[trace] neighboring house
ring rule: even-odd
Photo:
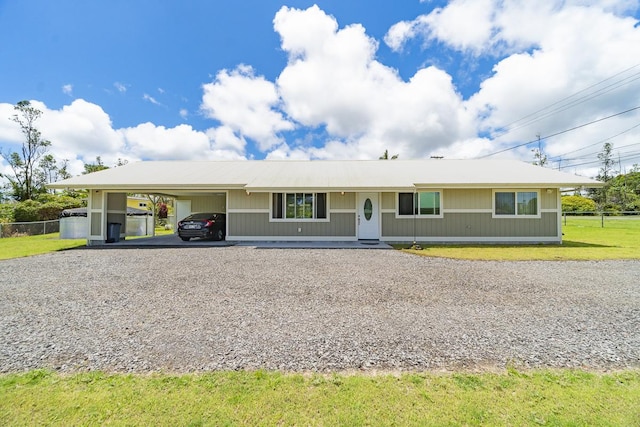
[[[54,188],[81,188],[90,190],[88,213],[90,226],[89,245],[105,243],[109,222],[123,223],[126,210],[126,193],[168,195],[176,198],[176,216],[179,220],[192,212],[211,211],[227,213],[226,239],[232,241],[263,240],[280,241],[291,240],[308,241],[313,240],[346,241],[370,239],[392,242],[461,242],[562,243],[560,188],[601,187],[598,181],[517,161],[505,160],[431,160],[322,161],[160,161],[131,163],[124,166],[72,178],[50,185]]]
[[[137,209],[148,211],[151,211],[150,206],[151,203],[147,197],[135,196],[127,196],[127,207]]]

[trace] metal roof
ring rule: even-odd
[[[252,161],[143,161],[75,177],[48,185],[52,188],[76,188],[148,192],[217,191],[236,188],[251,191],[295,190],[304,189],[334,191],[383,190],[411,190],[415,188],[504,188],[527,187],[600,187],[601,183],[591,179],[514,160],[465,160],[428,159],[419,160],[287,161],[256,160]]]

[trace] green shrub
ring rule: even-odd
[[[40,203],[34,200],[26,200],[16,204],[14,210],[14,218],[16,222],[25,222],[40,221],[40,216],[39,209],[41,205]]]
[[[592,199],[581,196],[575,195],[571,196],[562,196],[562,210],[563,212],[586,215],[587,214],[593,214],[597,209],[596,203]]]
[[[7,223],[14,222],[14,204],[0,204],[0,223]]]
[[[28,200],[12,205],[13,211],[13,220],[16,222],[26,222],[52,220],[58,219],[63,209],[75,208],[83,206],[82,200],[67,196],[45,195],[40,195],[38,200]]]

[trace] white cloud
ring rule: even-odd
[[[189,115],[189,114],[188,110],[183,108],[184,109],[180,109],[179,112],[180,117],[183,117],[181,118],[186,119]]]
[[[31,101],[32,106],[43,112],[42,116],[36,124],[43,137],[51,141],[50,152],[58,161],[69,160],[69,172],[75,175],[82,173],[84,163],[93,163],[96,157],[100,156],[105,165],[112,166],[120,159],[128,161],[170,159],[244,159],[246,142],[242,137],[237,137],[230,128],[221,127],[204,132],[196,130],[185,124],[170,128],[149,123],[145,123],[132,127],[120,129],[114,128],[108,114],[99,106],[81,99],[77,99],[58,110],[50,109],[41,101]],[[13,105],[0,102],[0,141],[6,141],[0,148],[5,151],[17,151],[23,139],[18,126],[9,119],[15,114]],[[0,169],[5,168],[5,164],[0,159]]]
[[[127,90],[127,86],[119,82],[116,82],[113,84],[117,91],[121,93],[125,93]]]
[[[513,130],[497,141],[502,146],[513,145],[514,141],[528,141],[536,138],[536,134],[547,135],[583,124],[624,110],[637,105],[638,81],[633,81],[633,73],[639,73],[640,69],[631,70],[615,78],[607,80],[615,74],[635,65],[640,54],[640,29],[634,27],[635,20],[616,16],[594,7],[569,6],[555,11],[543,10],[528,16],[529,20],[546,24],[531,43],[538,47],[531,53],[525,52],[514,54],[496,64],[493,75],[482,83],[481,88],[469,101],[469,107],[483,115],[482,130],[493,131],[514,122]],[[637,123],[640,114],[634,113],[599,125],[588,127],[546,141],[548,153],[559,155],[589,141],[597,142]],[[520,11],[506,10],[502,12],[503,25],[510,40],[523,40],[518,26]],[[614,83],[626,77],[628,83],[615,90]],[[519,119],[555,104],[553,108],[531,116],[524,120]],[[514,13],[517,18],[509,19],[507,13]],[[574,103],[574,108],[563,108]],[[576,93],[581,94],[562,101]]]
[[[524,0],[505,1],[488,1],[453,0],[443,7],[409,21],[392,25],[384,40],[393,50],[400,51],[408,40],[421,37],[427,45],[438,43],[460,52],[471,60],[504,57],[493,67],[493,75],[480,83],[480,90],[463,103],[477,119],[477,134],[492,134],[497,140],[460,138],[443,151],[470,156],[490,153],[536,139],[537,134],[545,136],[604,117],[637,105],[637,94],[640,84],[636,79],[639,69],[633,69],[612,78],[616,74],[637,64],[640,53],[640,29],[632,16],[638,9],[638,2],[625,0],[585,1],[581,0],[532,2]],[[640,114],[633,113],[590,126],[542,141],[548,155],[557,156],[590,143],[595,145],[590,155],[602,148],[597,143],[639,123]],[[503,154],[532,160],[531,147],[522,147]],[[624,146],[626,138],[639,137],[636,131],[616,139],[616,144]],[[509,133],[502,134],[506,125]]]
[[[247,143],[245,139],[241,136],[236,135],[232,129],[226,126],[219,126],[221,127],[208,129],[206,133],[211,142],[211,153],[210,158],[218,160],[233,160],[246,159],[245,152]]]
[[[172,128],[167,128],[147,122],[134,127],[118,130],[126,140],[127,151],[133,153],[141,158],[164,159],[162,160],[177,159],[195,159],[200,158],[210,149],[209,140],[205,133],[194,130],[191,126],[183,124]]]
[[[73,92],[73,85],[71,84],[66,84],[62,86],[62,92],[67,95],[72,96]]]
[[[279,133],[283,131],[292,130],[295,126],[283,116],[276,108],[279,104],[280,100],[274,84],[261,76],[256,76],[252,68],[247,66],[240,66],[232,71],[222,70],[217,74],[214,82],[203,85],[204,93],[201,106],[202,110],[207,117],[217,120],[223,125],[244,136],[256,141],[259,149],[264,152],[283,142]]]
[[[143,96],[143,100],[147,101],[155,105],[162,106],[162,104],[153,97],[146,93],[144,93]]]
[[[366,34],[362,25],[351,25],[339,30],[335,19],[315,7],[302,11],[283,7],[276,15],[273,25],[282,38],[282,47],[289,55],[289,62],[276,81],[287,115],[307,127],[324,127],[329,135],[330,141],[322,149],[298,147],[278,149],[278,157],[301,149],[315,158],[377,158],[386,149],[401,153],[404,158],[426,156],[435,149],[472,134],[474,130],[472,122],[452,84],[451,77],[441,70],[431,67],[420,70],[407,82],[402,80],[395,69],[386,66],[376,60],[377,42]],[[313,37],[306,35],[309,28],[317,29]]]

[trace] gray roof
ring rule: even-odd
[[[250,191],[296,190],[341,191],[375,190],[388,191],[411,190],[415,188],[468,188],[599,187],[601,183],[591,179],[514,160],[463,160],[429,159],[423,160],[286,161],[143,161],[68,179],[49,185],[53,188],[75,188],[173,193],[188,191],[243,189]]]

